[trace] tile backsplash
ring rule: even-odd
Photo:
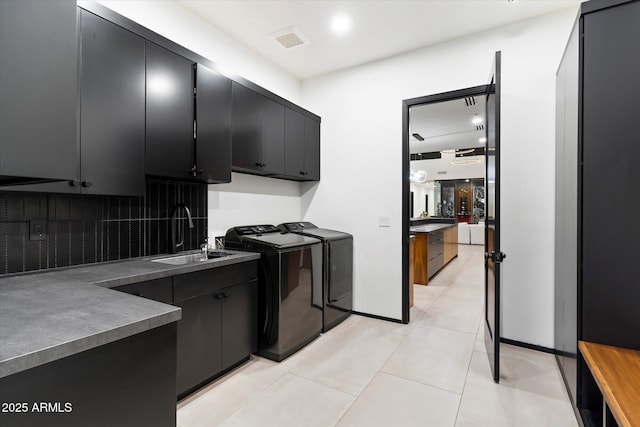
[[[188,228],[184,210],[177,212],[184,231],[184,250],[197,249],[207,236],[207,185],[159,180],[147,180],[145,198],[127,197],[107,197],[0,191],[0,274],[37,270],[162,254],[169,252],[170,228],[170,217],[173,207],[181,201],[190,208],[194,226],[193,230]],[[30,240],[30,230],[41,223],[45,232],[42,240]]]

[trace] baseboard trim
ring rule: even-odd
[[[542,346],[527,343],[519,341],[506,338],[500,338],[500,342],[502,343],[520,347],[538,351],[556,355],[556,350]]]
[[[356,311],[352,311],[352,314],[361,315],[361,316],[373,318],[402,324],[402,320],[398,319],[390,318],[382,316],[366,313]]]

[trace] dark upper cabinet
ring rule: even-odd
[[[296,177],[296,179],[304,179],[305,165],[305,154],[304,150],[305,142],[305,119],[304,115],[287,107],[285,113],[285,174],[292,177]]]
[[[79,183],[82,188],[82,193],[93,194],[143,196],[145,191],[145,43],[144,39],[89,12],[81,11],[81,82],[80,86],[81,138],[81,166]]]
[[[233,82],[232,125],[232,164],[234,170],[261,172],[262,157],[261,154],[261,96],[260,94],[237,83]]]
[[[290,108],[286,108],[285,115],[285,175],[293,179],[308,181],[316,181],[320,179],[320,122],[304,115]]]
[[[284,173],[284,106],[252,90],[234,82],[233,87],[232,139],[233,145],[233,170],[263,175],[278,175]]]
[[[280,174],[284,173],[284,153],[285,135],[284,120],[285,108],[283,105],[261,95],[261,169],[271,174]]]
[[[0,1],[0,100],[0,183],[13,183],[29,181],[33,179],[52,180],[73,180],[77,174],[78,148],[77,104],[78,90],[76,0],[43,1]]]
[[[311,181],[316,181],[320,180],[320,122],[314,119],[305,116],[305,179]]]
[[[194,81],[193,62],[153,43],[146,41],[146,174],[178,179],[189,179],[193,177],[194,155]]]
[[[197,178],[210,183],[222,183],[231,181],[231,121],[232,87],[231,80],[212,70],[200,64],[196,64],[196,156]]]

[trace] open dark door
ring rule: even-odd
[[[487,140],[485,153],[486,173],[485,187],[486,207],[485,234],[485,308],[484,325],[485,345],[495,383],[499,382],[500,304],[500,266],[506,255],[500,251],[500,93],[500,78],[501,52],[496,52],[492,71],[490,77],[486,95],[486,136]]]

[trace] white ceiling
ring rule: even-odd
[[[449,101],[414,106],[410,108],[409,117],[409,133],[410,153],[422,153],[453,149],[475,148],[484,146],[479,142],[479,138],[485,135],[485,129],[477,129],[477,125],[472,123],[472,118],[476,116],[482,119],[481,125],[485,126],[485,101],[484,96],[467,97],[470,105],[462,98]],[[412,134],[417,133],[423,137],[424,141],[417,140]]]
[[[312,0],[175,0],[180,4],[202,18],[233,39],[255,51],[301,80],[464,36],[492,28],[542,15],[580,4],[579,0],[445,0],[380,0],[374,1]],[[309,39],[311,43],[285,50],[269,35],[275,32],[294,25]],[[329,27],[331,18],[338,13],[348,14],[352,21],[352,30],[348,34],[339,36],[332,33]]]

